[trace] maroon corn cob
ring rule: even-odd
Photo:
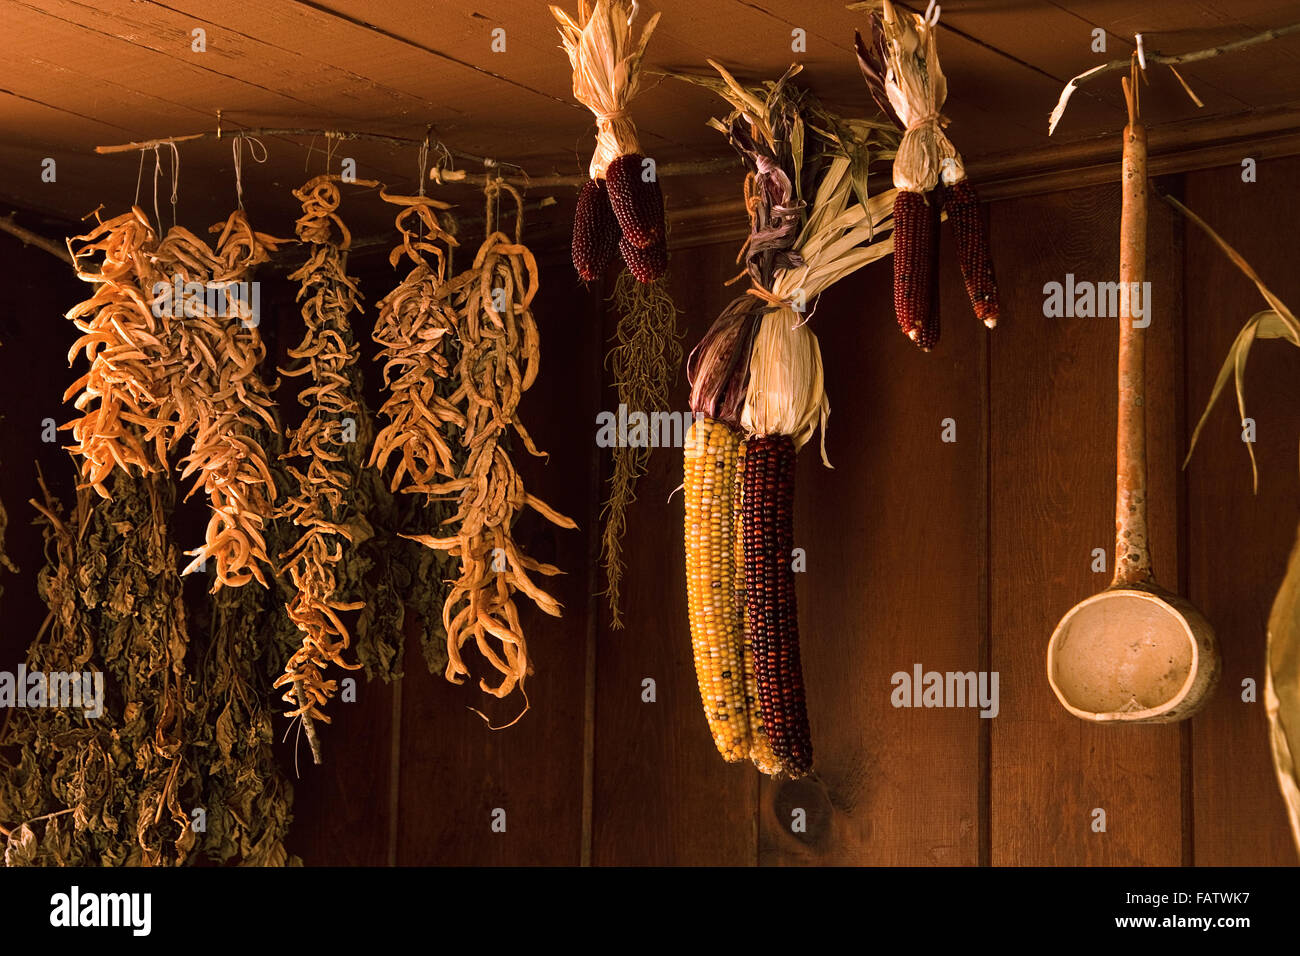
[[[665,239],[665,217],[663,196],[656,177],[648,182],[643,177],[644,155],[632,153],[619,156],[608,165],[606,173],[610,203],[623,234],[623,238],[637,248],[648,249]]]
[[[626,234],[619,240],[619,250],[630,271],[639,282],[648,283],[660,278],[666,272],[668,263],[667,243],[662,240],[644,249],[637,247],[630,242]]]
[[[800,658],[794,575],[792,567],[795,448],[789,436],[774,435],[750,438],[745,445],[743,480],[742,513],[746,607],[757,689],[764,730],[782,769],[796,778],[811,771],[812,752]]]
[[[937,189],[928,194],[899,189],[894,206],[894,302],[897,321],[901,331],[926,352],[937,343],[939,336],[938,261],[938,226],[940,215],[941,190]]]
[[[612,259],[620,237],[619,227],[610,204],[605,180],[588,180],[581,189],[575,212],[571,247],[572,261],[577,272],[584,281],[594,281],[600,277]]]
[[[968,179],[963,179],[948,188],[945,203],[954,232],[962,274],[970,302],[977,317],[989,328],[995,327],[1000,309],[996,280],[991,258],[987,220],[974,188]]]

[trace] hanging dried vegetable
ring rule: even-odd
[[[718,91],[736,108],[727,124],[714,123],[727,134],[749,168],[744,191],[752,232],[741,252],[750,289],[727,306],[692,354],[688,367],[695,420],[687,443],[685,477],[688,602],[697,673],[706,716],[718,750],[729,762],[749,757],[761,772],[798,777],[811,771],[812,750],[804,697],[792,567],[795,453],[822,427],[829,413],[818,343],[804,316],[822,291],[856,269],[892,251],[891,192],[871,196],[867,175],[873,160],[887,157],[895,140],[886,123],[832,117],[789,83],[798,66],[764,90],[748,90],[715,63],[722,82],[693,79]]]
[[[26,657],[29,670],[66,673],[97,672],[101,680],[103,713],[93,717],[77,706],[7,709],[0,753],[16,755],[0,772],[0,823],[7,835],[6,862],[69,865],[175,865],[208,859],[264,865],[287,862],[282,842],[287,827],[290,795],[270,755],[265,691],[232,678],[242,670],[249,674],[258,658],[258,635],[237,647],[213,647],[202,635],[195,644],[181,599],[178,554],[165,535],[174,491],[162,476],[131,477],[119,469],[111,478],[111,500],[101,501],[83,487],[70,517],[46,490],[44,503],[32,502],[42,513],[50,565],[38,576],[38,587],[51,612]],[[240,753],[237,760],[224,765],[218,752],[247,728],[265,726],[268,745]],[[274,628],[254,618],[226,630],[235,636],[244,625],[270,636]],[[195,810],[202,810],[206,828],[195,828]],[[233,719],[241,700],[248,711]]]
[[[636,37],[631,26],[637,12],[634,0],[580,0],[576,20],[558,7],[550,6],[573,71],[573,96],[590,109],[597,119],[596,146],[589,168],[590,178],[579,193],[571,247],[574,267],[585,282],[600,278],[617,247],[632,274],[642,283],[651,283],[666,273],[668,257],[663,198],[653,161],[642,155],[637,132],[627,108],[639,89],[641,61],[660,14],[653,14]]]
[[[990,250],[987,222],[960,155],[944,131],[948,121],[941,114],[948,88],[937,54],[937,14],[932,18],[898,10],[886,0],[882,11],[872,13],[872,44],[855,35],[858,62],[869,89],[882,111],[904,132],[894,163],[895,207],[894,295],[896,316],[901,330],[916,344],[927,351],[938,342],[940,323],[938,292],[939,223],[942,209],[954,227],[960,265],[974,314],[989,328],[995,327],[1000,309]]]
[[[518,514],[527,506],[561,528],[576,528],[576,524],[525,490],[506,449],[507,429],[511,427],[529,453],[542,456],[517,416],[517,404],[536,379],[539,356],[539,335],[530,307],[537,290],[538,274],[534,257],[522,242],[522,198],[510,185],[491,181],[486,188],[488,226],[498,221],[501,191],[510,194],[518,210],[514,239],[499,230],[489,232],[470,267],[438,288],[441,300],[450,306],[442,315],[454,321],[459,354],[454,369],[457,419],[443,418],[461,430],[457,444],[467,452],[447,481],[411,489],[437,495],[457,495],[459,508],[450,520],[454,534],[408,536],[431,548],[445,551],[460,561],[460,575],[453,584],[442,613],[450,654],[446,677],[457,684],[470,675],[461,651],[470,640],[501,677],[495,686],[480,678],[480,689],[501,698],[522,687],[531,667],[514,595],[521,590],[545,613],[559,617],[562,606],[535,583],[529,574],[555,575],[559,569],[526,556],[511,536]]]
[[[152,309],[154,283],[161,278],[153,258],[158,238],[144,211],[134,206],[131,212],[98,224],[90,233],[68,241],[77,277],[94,285],[94,294],[66,313],[81,334],[69,351],[70,365],[80,350],[90,365],[88,371],[65,390],[64,401],[76,395],[74,406],[82,416],[61,427],[71,430],[74,443],[68,451],[81,458],[81,473],[86,484],[107,499],[106,481],[115,467],[146,473],[165,470],[170,438],[167,403],[169,388],[162,319]]]
[[[79,277],[96,285],[95,294],[67,313],[82,334],[69,353],[84,352],[91,369],[67,390],[83,417],[69,423],[87,484],[106,497],[105,479],[115,466],[147,473],[167,468],[167,454],[187,435],[194,437],[190,452],[182,461],[182,478],[198,473],[191,493],[203,489],[213,509],[203,546],[189,553],[195,558],[184,573],[203,567],[208,557],[216,558],[215,588],[267,581],[259,565],[269,565],[262,530],[270,514],[274,487],[264,451],[251,435],[260,420],[273,428],[271,389],[257,371],[265,352],[249,300],[228,293],[232,289],[247,289],[253,267],[267,260],[279,241],[253,230],[241,209],[211,231],[221,231],[216,252],[183,227],[173,227],[160,243],[139,207],[70,242]],[[82,264],[82,259],[103,256],[97,267]]]
[[[369,419],[362,409],[358,351],[351,329],[349,314],[360,309],[360,292],[345,268],[352,237],[338,214],[340,176],[317,176],[294,193],[304,210],[296,225],[297,236],[310,250],[308,261],[289,278],[300,283],[298,297],[306,330],[302,341],[288,353],[295,364],[279,371],[287,377],[310,376],[297,397],[307,411],[301,425],[289,431],[289,450],[281,456],[295,488],[281,512],[302,532],[296,542],[279,556],[295,592],[288,606],[289,617],[302,633],[302,642],[274,686],[288,685],[282,698],[292,706],[286,716],[302,718],[310,738],[314,738],[313,720],[330,721],[321,708],[336,693],[337,681],[324,679],[324,671],[332,664],[349,671],[361,667],[343,658],[352,638],[339,613],[363,609],[366,603],[344,601],[339,598],[338,569],[346,546],[368,539],[373,532],[357,505],[355,494],[363,449],[369,444]]]

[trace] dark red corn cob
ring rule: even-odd
[[[995,327],[1000,311],[998,292],[991,256],[987,220],[974,188],[967,178],[947,188],[945,203],[949,220],[953,227],[962,272],[969,299],[976,316],[989,328]]]
[[[638,281],[644,283],[652,282],[664,275],[667,269],[668,257],[666,242],[661,241],[643,250],[630,243],[626,234],[619,240],[619,249],[629,269]]]
[[[618,224],[610,205],[605,180],[588,180],[581,189],[575,211],[571,249],[573,264],[580,277],[585,281],[594,281],[600,277],[613,257],[620,237]]]
[[[657,178],[647,182],[643,177],[643,155],[634,153],[619,156],[607,166],[606,173],[610,203],[625,239],[638,248],[645,249],[663,241],[665,236],[665,218],[663,197]]]
[[[894,208],[894,305],[899,328],[916,344],[927,351],[937,343],[939,336],[939,306],[937,290],[938,268],[938,225],[940,214],[938,189],[930,194],[901,190],[897,193]]]
[[[764,728],[774,753],[787,773],[799,778],[811,771],[813,757],[800,659],[794,575],[792,567],[795,448],[788,435],[753,437],[746,442],[743,478],[742,517],[746,613],[750,630],[759,702]]]

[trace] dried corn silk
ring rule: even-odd
[[[620,272],[612,298],[619,312],[613,343],[605,361],[614,382],[621,406],[648,414],[671,409],[671,390],[682,360],[681,329],[677,319],[678,312],[667,289],[667,281],[662,278],[650,283],[635,282],[630,272]],[[623,628],[620,587],[624,566],[621,543],[626,531],[626,510],[635,499],[636,480],[645,472],[651,448],[616,445],[612,450],[612,472],[609,479],[609,495],[602,508],[601,560],[605,569],[611,628]]]
[[[301,284],[298,296],[306,329],[302,341],[288,353],[295,364],[279,372],[288,377],[309,376],[298,397],[307,412],[300,426],[289,431],[289,449],[282,457],[295,489],[281,513],[303,532],[293,546],[280,555],[294,591],[287,614],[302,633],[302,642],[274,686],[288,686],[282,698],[293,707],[285,716],[330,722],[320,708],[336,693],[337,681],[323,679],[330,663],[351,671],[361,667],[342,658],[352,638],[337,612],[363,609],[366,603],[339,601],[337,571],[345,546],[371,534],[355,498],[361,455],[368,441],[368,416],[363,412],[357,347],[353,339],[349,316],[360,309],[360,293],[345,267],[351,236],[338,214],[340,177],[319,175],[294,193],[304,210],[296,225],[297,237],[310,248],[309,260],[288,278]]]
[[[170,436],[167,419],[168,365],[164,352],[162,321],[151,308],[153,284],[160,276],[153,259],[158,237],[144,212],[136,206],[130,212],[98,224],[91,232],[68,241],[77,277],[95,285],[94,294],[65,313],[81,334],[69,350],[69,364],[82,351],[90,369],[65,390],[64,401],[76,396],[74,406],[81,416],[61,427],[71,430],[74,443],[68,450],[79,458],[83,481],[103,498],[110,496],[105,483],[115,466],[145,474],[165,469]]]
[[[516,414],[519,399],[535,380],[539,355],[538,331],[530,306],[537,290],[538,272],[534,256],[522,243],[522,199],[512,187],[495,181],[487,186],[487,223],[496,222],[500,192],[510,193],[520,211],[513,240],[499,230],[488,234],[470,268],[447,283],[455,301],[456,338],[461,352],[455,367],[456,399],[462,412],[458,444],[469,452],[451,480],[422,489],[431,494],[458,494],[459,509],[449,522],[456,533],[448,536],[414,535],[410,538],[459,558],[461,567],[443,609],[449,656],[446,678],[460,684],[469,673],[460,653],[469,640],[502,677],[495,687],[481,678],[480,689],[501,698],[522,685],[531,668],[513,594],[521,590],[545,613],[559,617],[561,604],[534,582],[529,572],[554,576],[560,569],[525,556],[510,534],[516,517],[526,505],[560,527],[575,528],[577,524],[526,492],[503,443],[511,426],[529,454],[542,456]]]
[[[170,292],[164,305],[167,365],[168,409],[173,426],[170,442],[174,447],[184,435],[193,437],[189,453],[182,461],[181,478],[196,476],[189,495],[201,490],[207,495],[212,513],[202,546],[185,554],[194,557],[183,574],[204,568],[209,557],[215,559],[214,591],[226,586],[241,586],[253,580],[267,587],[262,565],[270,566],[263,530],[272,515],[275,488],[266,453],[255,436],[263,426],[278,431],[273,415],[272,385],[258,371],[266,351],[250,299],[252,269],[266,261],[281,241],[253,230],[242,210],[235,211],[225,223],[211,227],[220,234],[215,249],[184,228],[172,227],[154,254],[158,269],[173,288],[202,287],[210,292],[203,299],[185,294],[179,302]],[[229,290],[222,298],[209,294],[216,289]]]

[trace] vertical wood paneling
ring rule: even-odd
[[[1118,187],[1105,187],[1006,202],[994,206],[995,255],[1003,285],[1005,325],[992,340],[990,493],[992,665],[1000,674],[1002,709],[992,728],[991,830],[993,865],[1105,864],[1177,865],[1181,856],[1180,744],[1178,727],[1097,727],[1077,720],[1058,704],[1045,679],[1045,648],[1054,626],[1071,605],[1109,585],[1114,542],[1116,319],[1043,317],[1043,285],[1073,273],[1079,281],[1115,281],[1118,271]],[[1176,404],[1174,347],[1179,310],[1179,259],[1171,220],[1153,210],[1148,243],[1148,267],[1155,309],[1147,352],[1148,493],[1155,568],[1168,587],[1176,587],[1177,449],[1173,440]],[[1090,572],[1093,548],[1106,550],[1108,574]],[[1095,807],[1106,812],[1106,833],[1091,830]]]
[[[1220,688],[1205,710],[1192,721],[1193,859],[1197,865],[1290,865],[1296,861],[1271,763],[1262,695],[1267,617],[1293,542],[1298,518],[1296,444],[1300,434],[1300,353],[1286,342],[1260,341],[1252,348],[1246,378],[1247,415],[1256,420],[1260,481],[1259,494],[1252,494],[1250,465],[1231,383],[1208,422],[1186,472],[1189,495],[1189,594],[1216,629],[1224,663]],[[1259,165],[1257,183],[1243,183],[1239,167],[1188,174],[1185,201],[1247,259],[1273,291],[1294,308],[1300,307],[1300,276],[1296,274],[1292,244],[1279,240],[1300,214],[1300,197],[1293,188],[1300,162],[1291,158]],[[1224,357],[1245,320],[1266,306],[1255,288],[1197,228],[1188,224],[1186,269],[1188,384],[1187,440],[1200,416]],[[1244,703],[1242,683],[1248,677],[1257,683],[1257,702]]]
[[[833,470],[822,467],[815,444],[801,450],[796,489],[796,546],[806,549],[807,572],[797,575],[801,646],[815,756],[814,780],[763,784],[759,861],[766,864],[964,865],[978,860],[979,733],[978,709],[894,708],[890,676],[921,664],[925,671],[977,671],[986,621],[981,609],[984,446],[982,431],[984,350],[990,333],[971,315],[948,230],[942,229],[942,338],[932,354],[922,353],[899,331],[894,321],[890,260],[866,267],[824,295],[810,321],[820,338],[832,411],[826,443]],[[807,814],[807,833],[792,833],[792,813],[801,807]],[[956,442],[942,442],[942,420],[955,420]]]
[[[468,648],[465,655],[474,677],[460,688],[427,671],[414,642],[408,643],[402,694],[398,864],[577,865],[581,850],[586,612],[586,529],[559,530],[531,512],[522,516],[513,531],[524,552],[567,572],[543,584],[565,605],[562,619],[546,617],[523,596],[516,599],[535,671],[526,684],[531,710],[512,728],[495,732],[469,708],[479,708],[498,726],[516,717],[523,702],[518,693],[500,702],[478,691],[477,678],[493,676],[489,666]],[[583,424],[595,420],[580,384],[598,365],[590,315],[583,307],[566,261],[548,255],[539,264],[544,279],[534,308],[541,335],[541,371],[519,408],[522,420],[549,459],[531,458],[515,440],[511,454],[528,491],[582,524],[595,487],[589,475],[570,463],[585,461],[591,433]],[[506,832],[492,832],[492,814],[498,808],[506,812]]]
[[[757,774],[747,765],[727,765],[717,755],[704,717],[694,671],[685,596],[682,494],[669,495],[683,482],[681,449],[654,449],[647,472],[637,484],[637,501],[629,510],[624,549],[626,568],[623,584],[625,628],[610,630],[604,596],[600,601],[601,627],[597,652],[597,684],[593,863],[600,865],[752,865],[756,858]],[[722,285],[735,272],[733,248],[724,245],[680,250],[673,256],[671,290],[685,330],[685,350],[692,348],[736,290]],[[684,369],[673,392],[673,410],[688,410]],[[642,680],[655,680],[656,702],[642,702]],[[617,409],[617,394],[611,386],[603,391],[604,409]],[[601,495],[607,494],[608,456],[602,456]],[[617,317],[611,309],[605,323],[605,340],[612,334]],[[594,426],[584,437],[593,440]]]

